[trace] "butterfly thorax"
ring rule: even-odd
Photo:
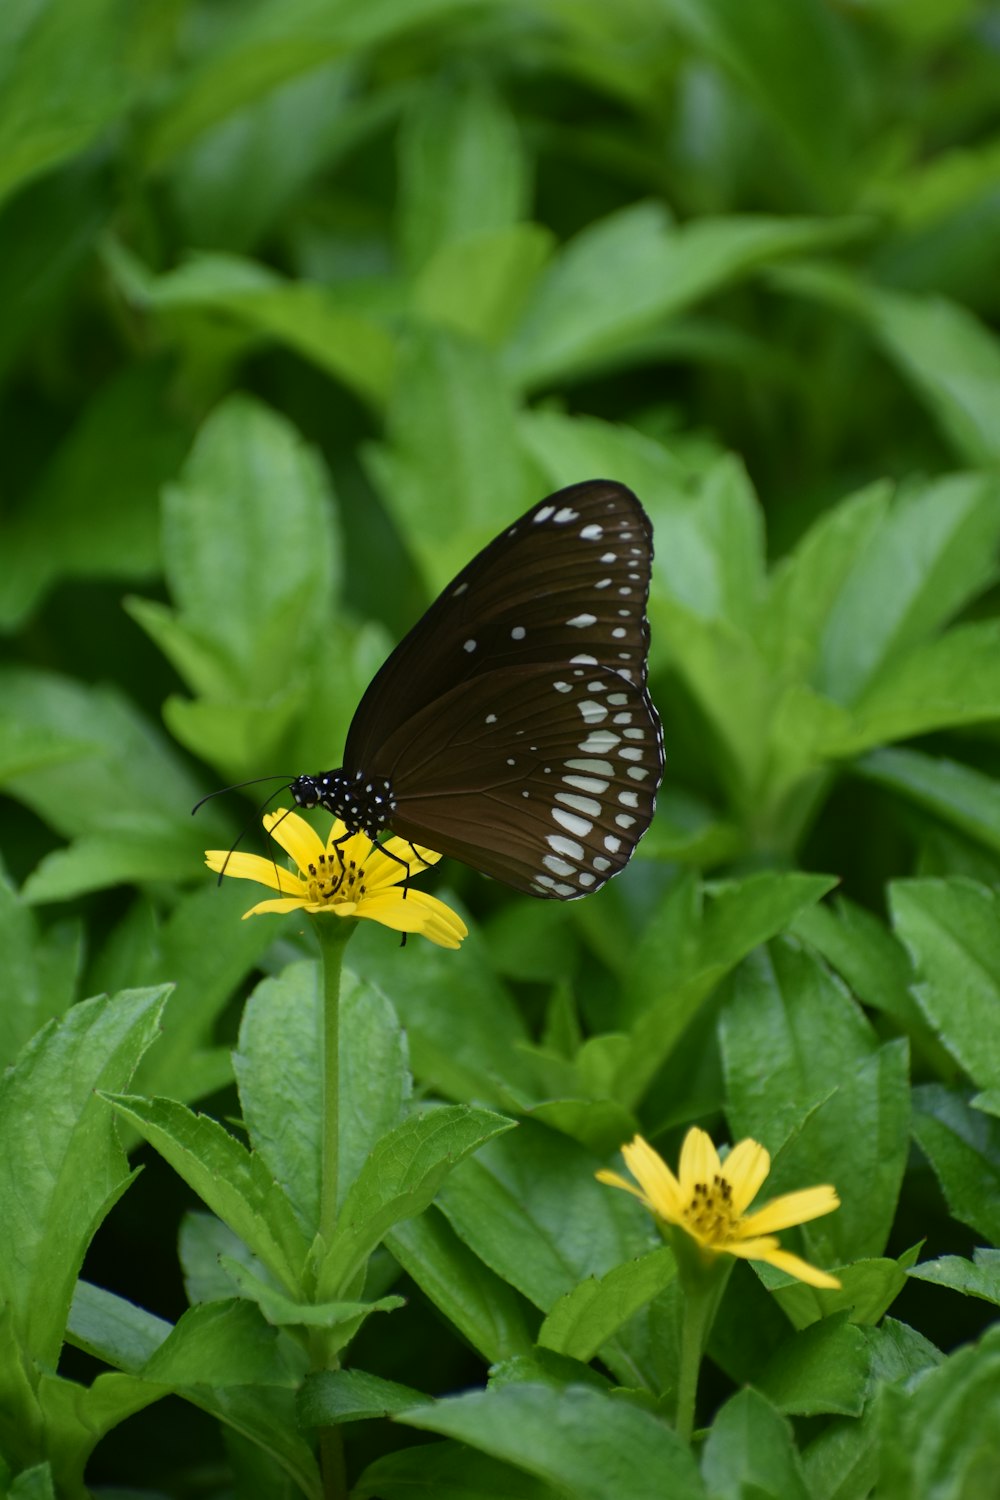
[[[350,834],[363,833],[374,840],[385,830],[396,807],[391,783],[387,778],[370,777],[362,770],[352,774],[339,769],[316,775],[302,775],[292,782],[289,788],[298,806],[308,810],[320,806],[342,821]]]

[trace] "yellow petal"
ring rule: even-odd
[[[375,846],[366,862],[365,871],[366,884],[369,891],[385,890],[414,877],[438,861],[442,856],[419,847],[414,850],[407,841],[395,837],[382,846]]]
[[[775,1236],[760,1236],[747,1240],[728,1239],[717,1244],[716,1248],[735,1257],[750,1260],[770,1260],[772,1255],[780,1250],[780,1243]]]
[[[349,868],[352,862],[358,867],[368,860],[373,848],[372,841],[362,833],[347,835],[345,826],[337,819],[331,828],[325,848],[327,859],[334,862],[338,867]]]
[[[298,876],[262,856],[238,851],[230,855],[228,851],[206,850],[206,865],[218,874],[225,868],[226,877],[248,879],[276,890],[283,891],[290,895],[297,895],[301,901],[305,889],[304,884]]]
[[[301,870],[307,870],[310,863],[317,863],[319,855],[324,852],[324,847],[318,835],[309,823],[292,811],[279,809],[264,815],[263,820],[265,828],[271,837],[290,855]]]
[[[760,1258],[797,1279],[811,1286],[821,1289],[839,1289],[842,1285],[837,1278],[811,1265],[799,1257],[786,1251],[778,1249]]]
[[[297,899],[287,898],[277,898],[264,901],[256,905],[243,914],[243,920],[254,915],[266,913],[280,914],[297,909],[305,909],[305,902],[301,897]]]
[[[420,933],[440,946],[457,948],[467,933],[466,925],[445,904],[424,892],[411,890],[405,895],[394,889],[366,896],[357,906],[355,914],[360,918],[374,920],[397,931]]]
[[[655,1213],[653,1205],[643,1191],[620,1175],[608,1169],[599,1169],[595,1174],[596,1179],[601,1182],[621,1189],[638,1198],[648,1210]]]
[[[824,1185],[787,1194],[775,1199],[744,1219],[741,1228],[748,1235],[771,1232],[810,1221],[834,1210],[839,1207],[839,1199],[832,1186]]]
[[[721,1172],[718,1154],[710,1136],[698,1127],[690,1127],[681,1148],[678,1175],[682,1200],[686,1202],[690,1196],[695,1183],[710,1183],[715,1175]]]
[[[683,1205],[680,1186],[673,1173],[660,1156],[641,1136],[637,1135],[632,1142],[622,1147],[622,1155],[629,1170],[643,1189],[653,1212],[666,1220],[676,1223],[680,1221]]]
[[[748,1137],[740,1142],[730,1151],[723,1164],[723,1171],[732,1189],[732,1209],[735,1214],[742,1214],[758,1193],[770,1170],[770,1155],[764,1147]]]

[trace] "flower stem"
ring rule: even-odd
[[[331,1245],[336,1232],[338,1208],[340,1139],[340,988],[344,947],[353,930],[354,922],[321,916],[315,922],[321,946],[323,981],[322,1129],[319,1232],[326,1246]]]
[[[712,1264],[699,1267],[697,1275],[690,1274],[691,1266],[681,1261],[680,1270],[681,1302],[681,1330],[675,1425],[678,1435],[686,1442],[690,1442],[694,1428],[697,1387],[701,1359],[733,1264],[727,1257],[721,1257]]]
[[[352,921],[321,915],[314,921],[322,956],[323,992],[322,1089],[322,1119],[319,1229],[322,1244],[328,1252],[336,1236],[338,1211],[340,1135],[340,991],[344,948],[356,924]],[[332,1425],[320,1432],[320,1462],[325,1500],[345,1500],[348,1494],[341,1428]],[[336,1354],[325,1349],[321,1330],[317,1329],[313,1343],[314,1369],[336,1369],[339,1363]]]

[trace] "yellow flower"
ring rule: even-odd
[[[276,811],[264,814],[264,827],[296,863],[297,871],[291,871],[259,855],[215,850],[206,851],[206,863],[214,872],[253,881],[284,893],[281,897],[260,902],[244,914],[245,918],[262,912],[281,913],[299,909],[312,913],[330,913],[341,918],[371,919],[403,933],[418,932],[442,947],[457,949],[468,930],[458,915],[434,896],[407,886],[400,891],[400,883],[439,861],[440,854],[394,837],[378,847],[363,833],[344,838],[346,830],[340,820],[334,822],[325,846],[313,827],[294,812]]]
[[[681,1229],[695,1242],[706,1260],[722,1253],[745,1259],[764,1261],[814,1287],[837,1289],[840,1281],[782,1248],[772,1232],[810,1221],[839,1207],[839,1200],[833,1186],[820,1186],[780,1196],[748,1216],[745,1211],[756,1197],[770,1170],[770,1155],[763,1146],[748,1138],[736,1144],[722,1163],[708,1134],[695,1126],[689,1130],[682,1145],[677,1178],[655,1150],[639,1135],[621,1149],[627,1166],[639,1188],[616,1173],[602,1169],[596,1174],[599,1180],[634,1194],[658,1219]]]

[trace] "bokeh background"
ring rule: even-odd
[[[443,877],[472,914],[477,931],[458,979],[407,948],[408,972],[365,934],[367,963],[402,975],[418,1085],[453,1098],[489,1094],[470,1062],[505,1005],[552,1040],[552,995],[572,990],[584,1031],[615,1031],[629,938],[677,881],[797,868],[839,878],[841,943],[891,941],[891,881],[922,876],[1000,881],[996,556],[1000,527],[1000,9],[969,0],[162,0],[7,0],[0,11],[0,841],[5,869],[3,1059],[74,999],[127,985],[177,980],[171,1019],[144,1086],[233,1111],[229,1054],[248,984],[299,951],[295,934],[235,921],[244,898],[205,881],[200,850],[233,841],[253,812],[239,793],[188,816],[197,796],[249,777],[335,767],[355,702],[386,652],[457,568],[510,519],[559,484],[605,475],[633,485],[657,526],[651,683],[667,730],[668,770],[658,818],[633,867],[605,893],[576,907],[525,901],[453,865]],[[186,1305],[174,1248],[186,1192],[154,1157],[100,1234],[87,1273],[165,1317]],[[228,1464],[213,1424],[170,1401],[128,1424],[101,1448],[99,1478],[128,1482],[176,1473],[175,1494],[213,1493]],[[377,1372],[439,1391],[481,1378],[481,1368],[417,1297],[392,1334],[356,1356]],[[721,1070],[707,1011],[646,1096],[647,1121],[665,1130],[720,1104]],[[968,1251],[971,1231],[953,1219],[919,1153],[892,1244]],[[980,1325],[982,1307],[921,1286],[920,1327],[949,1347]],[[962,1070],[903,1003],[881,1026],[922,1033],[928,1075],[951,1082]]]

